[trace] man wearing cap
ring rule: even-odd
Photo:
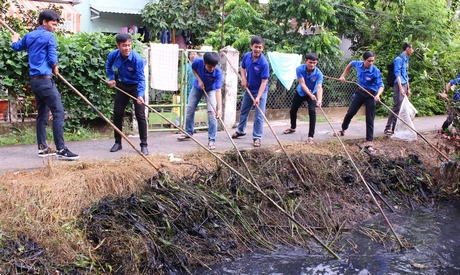
[[[410,97],[411,93],[410,94],[409,78],[408,74],[409,64],[409,55],[413,54],[412,42],[408,43],[404,42],[402,46],[403,52],[398,56],[394,60],[394,67],[395,81],[393,85],[393,89],[394,93],[393,98],[394,102],[392,110],[393,112],[390,113],[384,133],[391,136],[394,132],[395,127],[397,118],[394,114],[399,114],[400,109],[404,98],[404,96]]]

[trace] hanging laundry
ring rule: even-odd
[[[178,68],[179,44],[164,44],[150,43],[150,57],[151,79],[151,87],[158,90],[177,91],[178,87]]]
[[[182,37],[184,38],[184,42],[187,48],[190,48],[188,47],[192,44],[191,41],[191,35],[190,30],[183,30],[182,33]]]
[[[293,82],[296,78],[296,68],[300,65],[302,60],[302,56],[298,54],[292,54],[273,52],[269,52],[267,55],[272,69],[277,77],[286,89],[289,90],[291,87]]]
[[[172,38],[170,30],[166,29],[161,32],[160,41],[163,44],[167,44],[172,41]]]

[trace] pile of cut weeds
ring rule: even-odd
[[[290,151],[291,163],[283,152],[263,148],[242,152],[250,173],[234,152],[225,153],[221,156],[234,170],[218,162],[207,167],[185,164],[179,164],[152,178],[140,189],[128,196],[109,195],[84,210],[78,218],[78,226],[93,248],[84,260],[91,262],[91,267],[75,263],[58,269],[64,274],[94,274],[96,269],[99,273],[126,274],[173,274],[186,273],[197,267],[234,259],[242,254],[255,248],[272,251],[278,244],[307,247],[316,252],[322,250],[310,236],[265,198],[262,192],[337,253],[342,249],[333,245],[342,232],[350,229],[357,223],[379,212],[378,208],[351,162],[335,145],[328,145],[305,152],[305,147]],[[405,148],[406,156],[388,157],[384,148],[380,146],[380,153],[370,157],[352,144],[347,146],[356,165],[367,183],[375,188],[389,204],[396,208],[410,208],[449,198],[449,185],[438,180],[437,167],[426,167],[417,152],[421,149],[412,151]],[[32,254],[37,248],[17,245],[9,241],[3,241],[0,252],[0,274],[27,273],[20,265],[41,274],[55,274],[56,267],[46,253]],[[177,169],[190,171],[181,178],[173,178],[172,173]],[[253,178],[260,189],[256,189],[245,180]],[[305,182],[301,181],[292,164],[293,162]],[[378,201],[382,208],[388,209],[382,202]]]

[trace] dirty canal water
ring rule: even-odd
[[[224,275],[230,274],[249,275],[268,275],[347,274],[371,275],[398,274],[444,274],[453,275],[460,274],[460,202],[453,203],[451,202],[431,207],[421,207],[416,210],[398,210],[397,213],[388,214],[389,219],[398,235],[407,244],[412,247],[401,251],[391,232],[381,216],[377,215],[361,224],[352,231],[344,233],[341,242],[336,247],[344,247],[338,255],[342,258],[338,260],[324,253],[310,252],[306,249],[281,247],[272,253],[254,252],[234,261],[212,266],[212,270],[205,268],[193,271],[193,274]],[[380,232],[383,239],[368,232]]]

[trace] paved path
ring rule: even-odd
[[[36,145],[16,145],[12,146],[0,146],[0,174],[11,171],[44,167],[46,163],[43,159],[37,156],[37,152]],[[116,159],[121,157],[125,154],[136,155],[137,153],[127,142],[123,141],[123,150],[114,153],[108,152],[113,144],[113,139],[107,139],[73,142],[67,142],[67,145],[70,150],[80,155],[80,161],[92,160]],[[179,142],[176,137],[179,135],[169,132],[150,132],[148,141],[149,145],[150,157],[157,154],[164,155],[172,153],[176,156],[195,151],[201,147],[191,140]],[[272,121],[270,124],[283,144],[287,144],[297,142],[306,142],[308,135],[308,123],[299,121],[296,133],[286,135],[281,132],[290,126],[288,120],[282,120],[280,121]],[[441,128],[446,116],[435,116],[431,117],[416,117],[414,120],[415,129],[422,134],[433,134]],[[343,138],[348,139],[354,139],[365,138],[365,121],[359,120],[355,118]],[[316,127],[315,142],[336,138],[332,136],[333,131],[327,122],[318,122]],[[234,140],[239,149],[253,148],[252,143],[252,124],[248,124],[247,135]],[[232,144],[224,131],[220,131],[217,136],[216,145],[216,150],[228,150],[232,148]],[[277,141],[269,128],[265,123],[262,147],[269,145],[277,145]],[[386,123],[386,119],[379,119],[375,121],[375,136],[384,136],[383,131]],[[200,142],[207,145],[207,131],[200,131],[193,136]],[[332,124],[335,129],[340,131],[341,121],[337,119]],[[130,136],[130,140],[137,146],[139,146],[139,138]],[[232,134],[236,129],[227,129]],[[318,114],[318,119],[322,119],[322,115]]]

